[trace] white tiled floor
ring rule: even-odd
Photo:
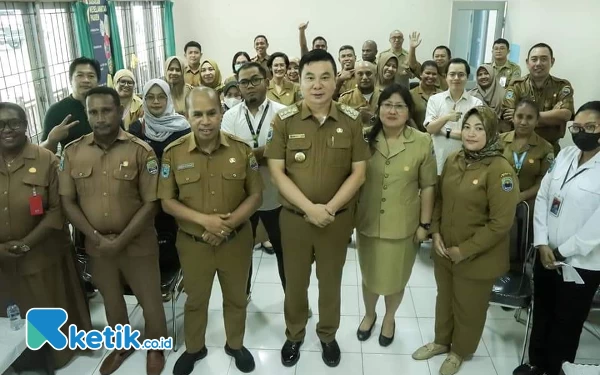
[[[349,249],[344,272],[342,291],[341,323],[337,336],[342,352],[341,364],[333,370],[322,363],[320,345],[315,331],[318,320],[318,295],[316,275],[313,268],[309,299],[315,315],[308,322],[306,336],[299,363],[293,369],[281,366],[280,349],[284,342],[283,290],[280,285],[275,257],[255,250],[252,301],[248,308],[245,344],[254,355],[257,365],[254,375],[335,375],[385,375],[390,374],[423,375],[437,375],[444,356],[422,362],[414,361],[410,356],[415,349],[433,339],[434,313],[436,292],[432,263],[429,258],[429,249],[424,247],[419,254],[404,299],[396,316],[396,338],[391,346],[384,348],[377,343],[381,319],[377,323],[372,338],[362,344],[356,338],[356,330],[364,312],[360,283],[361,277],[355,250]],[[510,375],[518,363],[524,335],[524,326],[515,322],[512,313],[491,306],[482,339],[474,357],[463,365],[460,375]],[[224,352],[225,337],[222,316],[222,300],[219,283],[215,280],[209,308],[209,323],[206,339],[209,352],[208,357],[196,364],[193,374],[215,375],[240,374],[233,362]],[[65,368],[58,371],[57,375],[97,375],[100,363],[106,352],[96,352],[77,358]],[[578,354],[580,363],[600,363],[600,342],[584,330]],[[140,352],[130,357],[116,375],[145,374],[145,355]],[[105,320],[102,299],[97,297],[91,305],[93,322],[96,327],[103,327]],[[128,299],[131,322],[137,328],[143,328],[143,318],[140,308],[135,308],[135,299]],[[186,295],[182,295],[177,304],[178,329],[180,342],[183,338],[183,308]],[[176,360],[185,349],[183,345],[177,353],[168,352],[166,366],[163,374],[171,374]],[[594,316],[592,326],[600,335],[600,316]],[[384,303],[381,299],[376,309],[381,318],[384,313]],[[172,319],[170,304],[165,304],[169,326]]]

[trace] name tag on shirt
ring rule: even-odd
[[[554,197],[550,208],[550,212],[553,216],[558,217],[560,213],[562,204],[562,199],[558,197]]]
[[[507,79],[507,77],[500,77],[499,82],[499,83],[502,87],[506,87]]]
[[[41,195],[34,195],[29,197],[29,201],[30,211],[31,216],[39,216],[44,214],[43,204]]]
[[[289,137],[289,139],[303,139],[305,138],[305,134],[290,134]]]

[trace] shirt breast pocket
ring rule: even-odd
[[[130,168],[121,168],[113,170],[113,176],[115,184],[113,188],[116,195],[121,195],[128,196],[137,195],[139,190],[137,180],[138,173],[137,169],[129,167]]]
[[[310,140],[306,139],[290,139],[287,144],[286,159],[286,166],[289,168],[305,168],[311,163],[310,156],[311,158],[310,151],[312,144]]]
[[[198,183],[201,178],[200,172],[193,168],[174,172],[176,182],[179,192],[179,199],[187,199],[191,198],[195,195],[201,194],[200,193],[201,186]]]
[[[22,180],[26,190],[25,194],[29,197],[33,196],[34,194],[37,196],[41,196],[44,209],[48,209],[48,187],[49,185],[48,176],[41,175],[37,174],[29,174],[24,176]]]
[[[245,189],[246,171],[242,169],[242,170],[227,171],[222,173],[223,181],[223,197],[227,197],[227,199],[235,200],[237,196],[238,197],[244,194]]]
[[[335,167],[350,167],[352,161],[351,152],[351,139],[349,135],[334,134],[328,137],[327,142],[327,147],[326,164]]]
[[[71,171],[71,176],[74,180],[78,196],[89,196],[94,194],[95,189],[93,179],[93,168],[90,166],[84,166],[79,168],[73,168]]]

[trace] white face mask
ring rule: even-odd
[[[229,108],[232,108],[242,102],[242,100],[234,97],[228,97],[230,98],[225,98],[224,101],[225,105]]]
[[[242,67],[243,63],[239,63],[234,65],[235,72],[238,72],[241,67]]]

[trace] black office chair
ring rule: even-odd
[[[529,207],[527,203],[523,201],[518,204],[514,223],[511,229],[510,240],[510,256],[511,268],[508,273],[497,279],[493,287],[490,304],[510,309],[516,309],[515,315],[515,319],[519,322],[523,323],[520,317],[523,310],[527,310],[527,318],[525,324],[525,337],[522,350],[521,359],[521,365],[524,361],[525,353],[529,338],[528,334],[530,327],[533,308],[533,297],[532,282],[533,276],[528,266],[535,254],[530,244],[529,235]]]

